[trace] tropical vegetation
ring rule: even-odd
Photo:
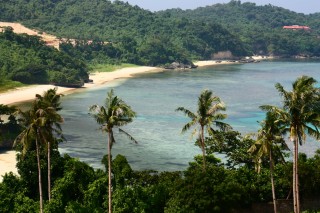
[[[202,150],[203,160],[203,169],[206,170],[206,162],[205,155],[206,157],[205,142],[205,132],[209,133],[210,135],[214,135],[215,131],[212,126],[213,124],[221,130],[225,131],[231,128],[230,126],[222,121],[224,119],[228,116],[219,112],[221,111],[225,111],[225,107],[223,102],[221,102],[220,98],[216,96],[213,96],[212,91],[204,90],[200,95],[198,101],[198,109],[196,113],[194,113],[184,107],[180,107],[175,110],[177,111],[181,111],[192,120],[183,127],[182,132],[184,132],[196,125],[199,125],[199,128],[194,130],[193,133],[194,134],[198,132],[198,138],[197,142]]]
[[[0,21],[21,22],[27,26],[56,35],[62,38],[79,40],[76,50],[68,48],[71,43],[66,40],[65,48],[74,55],[96,62],[111,63],[120,62],[148,65],[159,65],[175,61],[186,62],[193,60],[210,59],[215,52],[230,51],[235,56],[243,56],[256,54],[263,55],[290,56],[320,56],[320,48],[318,40],[320,29],[317,13],[307,15],[271,5],[258,6],[254,3],[244,2],[233,0],[226,4],[216,4],[191,10],[172,9],[154,13],[118,0],[114,1],[83,0],[79,1],[69,1],[65,0],[53,1],[43,1],[39,4],[37,0],[16,0],[1,2]],[[308,25],[312,31],[295,31],[281,29],[286,25],[298,25]]]
[[[133,171],[125,156],[119,155],[113,158],[111,153],[114,143],[113,130],[117,128],[135,142],[134,138],[119,127],[130,123],[136,114],[127,103],[114,94],[113,90],[109,91],[103,106],[93,105],[89,112],[108,136],[107,142],[108,152],[101,161],[106,169],[94,169],[87,164],[67,155],[61,156],[58,149],[59,143],[64,140],[62,128],[61,101],[56,88],[37,95],[29,108],[25,110],[0,104],[0,143],[13,144],[17,152],[17,163],[18,175],[7,173],[0,184],[0,204],[1,212],[137,212],[252,212],[255,205],[273,203],[274,212],[279,211],[278,200],[293,200],[292,211],[298,213],[302,210],[320,211],[319,201],[307,207],[300,204],[308,199],[320,200],[320,150],[308,157],[297,148],[304,143],[307,135],[320,140],[320,90],[316,86],[317,82],[313,77],[303,76],[293,82],[292,91],[288,91],[279,83],[275,86],[283,99],[282,106],[265,105],[260,107],[267,113],[258,133],[245,137],[222,121],[227,117],[223,102],[209,90],[205,90],[199,95],[196,113],[182,106],[177,109],[192,119],[181,128],[183,132],[195,127],[198,134],[194,144],[202,150],[202,156],[196,156],[185,171],[168,172],[148,171]],[[123,63],[142,65],[160,66],[175,62],[189,64],[194,60],[212,59],[217,53],[234,59],[255,54],[281,56],[320,57],[319,31],[319,13],[306,15],[270,5],[261,6],[234,0],[226,4],[219,4],[187,11],[175,9],[153,13],[121,1],[77,0],[14,0],[1,2],[0,21],[21,22],[27,26],[54,34],[62,38],[59,50],[49,47],[39,37],[15,34],[9,26],[0,32],[0,88],[26,84],[53,84],[67,86],[81,86],[89,80],[90,67],[116,66]],[[282,29],[283,25],[309,25],[312,31],[292,31]],[[285,134],[289,135],[293,146],[292,157],[285,143]],[[224,156],[223,160],[216,157],[218,153]]]
[[[105,102],[105,106],[94,105],[90,107],[90,110],[97,123],[101,125],[101,130],[108,133],[108,163],[107,161],[108,169],[108,205],[109,213],[113,212],[112,211],[112,187],[111,183],[112,175],[111,176],[112,170],[112,165],[111,161],[112,157],[111,152],[112,147],[115,142],[113,131],[113,128],[123,126],[131,122],[135,116],[135,112],[131,108],[130,106],[126,104],[123,100],[114,95],[113,89],[107,95]],[[120,129],[123,132],[127,134],[130,138],[134,140],[129,134],[124,131]]]
[[[258,55],[271,55],[283,57],[290,57],[294,56],[307,57],[320,56],[320,49],[319,40],[320,26],[318,21],[319,13],[309,14],[298,13],[279,7],[269,4],[259,6],[254,3],[237,0],[232,0],[226,4],[215,4],[211,6],[204,7],[200,7],[194,10],[188,10],[174,9],[157,12],[161,16],[176,18],[184,18],[209,23],[216,22],[233,34],[237,35],[248,52]],[[291,30],[283,29],[283,26],[290,26],[295,25],[308,26],[312,30]]]
[[[24,34],[15,34],[12,28],[8,27],[0,34],[0,83],[9,84],[5,81],[15,81],[27,84],[48,84],[48,83],[60,85],[73,85],[82,86],[84,82],[88,82],[88,72],[89,70],[85,62],[77,59],[46,45],[38,36],[31,36]]]
[[[280,108],[273,106],[262,106],[262,108],[276,115],[277,117],[274,124],[283,125],[287,133],[288,133],[293,144],[293,190],[294,212],[299,213],[301,208],[300,204],[299,187],[298,162],[299,153],[298,150],[299,145],[302,145],[306,140],[306,136],[307,134],[318,140],[320,139],[320,134],[319,130],[320,124],[320,90],[315,86],[317,82],[313,77],[303,76],[297,79],[292,85],[292,91],[286,91],[283,86],[279,83],[275,85],[280,94],[283,98],[283,106]]]
[[[261,122],[261,128],[258,132],[257,139],[255,143],[249,148],[248,152],[254,156],[254,160],[256,164],[256,171],[260,174],[262,161],[266,156],[269,163],[270,175],[272,191],[272,196],[274,208],[274,212],[278,212],[277,209],[277,203],[275,190],[274,175],[274,158],[281,159],[281,163],[285,162],[282,152],[283,149],[286,148],[288,149],[284,139],[284,135],[283,131],[279,125],[275,125],[277,122],[275,113],[267,112],[265,120]]]
[[[15,85],[17,81],[25,84],[38,83],[50,83],[66,86],[81,86],[88,81],[88,73],[91,67],[107,64],[117,65],[124,63],[154,66],[167,66],[174,62],[192,65],[192,61],[199,60],[208,60],[214,58],[226,58],[232,60],[251,55],[269,55],[283,57],[319,57],[320,53],[318,13],[307,15],[293,12],[273,5],[258,6],[253,3],[232,0],[226,4],[219,4],[185,11],[178,9],[167,10],[154,13],[129,4],[122,1],[106,1],[90,0],[72,1],[62,0],[56,1],[18,0],[1,2],[0,21],[20,22],[27,26],[38,30],[40,34],[46,32],[56,35],[60,40],[60,51],[48,46],[36,36],[20,35],[14,34],[10,28],[3,28],[0,34],[0,85]],[[311,31],[299,30],[294,31],[282,29],[283,25],[293,25],[296,24],[310,26]]]
[[[315,110],[308,111],[313,107],[317,108],[318,94],[312,77],[303,76],[293,83],[293,91],[280,90],[288,100],[284,100],[284,107],[262,106],[267,111],[265,120],[261,122],[261,128],[255,136],[244,136],[230,128],[215,129],[210,126],[220,122],[226,116],[218,111],[225,109],[218,97],[212,95],[211,90],[205,90],[200,94],[197,113],[193,113],[181,106],[178,111],[186,112],[192,120],[185,126],[186,130],[194,124],[215,134],[202,134],[203,144],[197,137],[195,145],[205,149],[202,156],[196,156],[185,171],[168,172],[146,171],[134,171],[124,156],[118,155],[112,159],[111,149],[114,142],[113,129],[131,122],[135,114],[125,102],[114,94],[113,90],[109,91],[104,106],[93,105],[90,112],[103,131],[108,132],[108,153],[102,160],[106,170],[96,169],[67,155],[61,156],[57,148],[62,138],[59,125],[62,120],[59,115],[60,99],[55,90],[48,90],[42,95],[37,95],[29,109],[12,114],[17,123],[21,125],[21,133],[16,139],[18,177],[12,173],[6,174],[0,184],[0,205],[3,212],[120,212],[254,212],[253,207],[262,203],[273,202],[276,211],[278,200],[295,198],[292,190],[298,190],[292,178],[297,179],[292,166],[299,168],[299,183],[301,203],[310,198],[316,200],[320,197],[320,167],[320,150],[316,151],[312,158],[300,153],[295,163],[295,156],[292,161],[288,157],[289,153],[283,134],[289,129],[291,137],[296,137],[295,148],[303,138],[304,128],[316,134],[320,114]],[[297,130],[288,118],[291,112],[305,114],[300,119],[303,125]],[[320,210],[320,206],[315,203],[307,207],[296,202],[291,211],[299,212],[301,208],[312,211]],[[2,106],[3,112],[12,113],[15,109]],[[217,153],[224,154],[225,161],[215,157]],[[46,180],[42,174],[50,175]],[[314,125],[309,129],[309,122]],[[281,88],[279,83],[276,88]],[[207,121],[204,126],[202,121]]]

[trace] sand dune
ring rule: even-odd
[[[48,46],[52,46],[58,49],[59,49],[59,46],[60,42],[58,38],[56,36],[48,34],[44,32],[39,32],[39,31],[28,28],[19,23],[7,22],[0,22],[0,31],[1,33],[1,28],[6,27],[12,27],[14,33],[21,34],[25,33],[29,35],[37,36],[41,37],[41,38]]]

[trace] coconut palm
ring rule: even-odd
[[[252,154],[257,165],[257,172],[260,173],[261,163],[264,157],[269,157],[270,175],[272,189],[272,193],[274,208],[274,212],[276,213],[277,211],[276,198],[274,182],[273,173],[274,175],[274,156],[281,159],[284,163],[284,158],[281,150],[287,147],[283,138],[283,133],[280,125],[275,125],[276,119],[275,115],[270,112],[267,112],[265,121],[260,122],[261,128],[258,132],[257,139],[255,143],[249,148],[248,152]]]
[[[63,118],[56,112],[61,110],[61,103],[60,99],[62,95],[58,94],[57,93],[57,88],[55,87],[54,89],[50,89],[44,92],[42,96],[38,94],[36,96],[36,102],[34,102],[38,105],[36,107],[45,111],[46,112],[47,122],[45,126],[45,128],[41,128],[43,142],[44,140],[47,144],[48,178],[48,196],[49,202],[51,199],[51,152],[52,146],[51,148],[51,143],[55,142],[56,140],[53,134],[55,133],[59,137],[63,138],[62,131],[60,124],[61,123],[63,122]]]
[[[112,204],[111,181],[111,151],[112,147],[115,142],[113,132],[113,128],[123,126],[131,122],[135,116],[135,112],[131,108],[130,106],[126,104],[123,100],[114,95],[114,91],[112,89],[107,95],[104,106],[94,105],[90,107],[90,111],[97,123],[101,125],[101,130],[108,133],[108,195],[109,213],[113,212],[112,211]],[[131,139],[133,138],[126,133]]]
[[[20,110],[18,112],[20,124],[25,128],[18,136],[14,142],[14,146],[18,146],[16,145],[20,144],[22,145],[22,156],[25,156],[27,152],[35,141],[36,149],[37,162],[38,172],[39,193],[40,209],[40,213],[44,212],[43,211],[43,206],[42,183],[41,173],[40,156],[40,144],[39,144],[41,140],[41,131],[40,129],[44,127],[47,121],[47,119],[44,115],[42,110],[36,110],[32,107],[31,109],[24,112]]]
[[[196,113],[192,112],[184,107],[180,107],[175,110],[177,111],[181,111],[192,120],[183,126],[182,133],[188,130],[194,126],[198,126],[193,133],[194,134],[198,131],[198,140],[200,147],[202,151],[203,159],[203,169],[206,170],[206,162],[205,158],[206,154],[205,147],[205,131],[213,136],[214,130],[212,127],[213,124],[221,130],[226,130],[232,128],[227,124],[221,121],[228,116],[219,112],[221,111],[225,111],[225,105],[221,101],[219,97],[213,95],[212,91],[208,90],[203,90],[198,99],[198,108]]]
[[[36,98],[29,110],[25,111],[18,110],[16,113],[18,116],[20,125],[23,125],[24,129],[20,135],[16,139],[14,143],[14,147],[21,143],[22,147],[22,156],[25,156],[28,150],[32,147],[35,141],[38,169],[39,188],[40,204],[40,212],[43,212],[43,206],[42,183],[41,175],[40,154],[40,150],[42,146],[47,147],[48,153],[48,188],[49,200],[50,198],[50,190],[51,186],[50,167],[51,167],[50,156],[51,147],[50,143],[55,141],[54,133],[61,136],[61,128],[59,124],[63,121],[62,117],[55,111],[60,109],[59,99],[56,95],[56,89],[52,89],[45,92],[43,97],[40,95],[36,95]]]
[[[293,189],[294,211],[296,213],[300,213],[299,187],[298,170],[298,145],[301,145],[305,142],[307,134],[318,140],[320,137],[320,133],[318,128],[320,125],[320,90],[314,86],[317,82],[313,77],[303,76],[296,79],[296,80],[292,85],[292,91],[286,91],[282,85],[278,82],[275,86],[283,99],[283,107],[281,108],[270,106],[263,106],[260,108],[277,114],[277,119],[276,123],[281,123],[285,125],[287,134],[288,132],[293,143]]]

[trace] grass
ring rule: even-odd
[[[122,64],[99,64],[91,66],[91,72],[111,72],[122,68],[133,67],[138,67],[138,65],[124,63]]]
[[[0,92],[5,92],[11,89],[13,89],[19,87],[26,86],[26,85],[16,81],[6,80],[0,80]]]

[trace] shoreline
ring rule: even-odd
[[[19,103],[29,101],[34,99],[36,94],[42,94],[49,89],[58,88],[57,92],[60,94],[70,94],[80,90],[83,90],[89,88],[97,87],[104,84],[120,78],[129,78],[133,77],[133,75],[142,73],[146,73],[159,72],[163,70],[162,68],[143,66],[139,67],[135,67],[125,68],[120,69],[110,72],[97,72],[89,74],[89,78],[94,81],[91,83],[85,83],[84,87],[78,88],[64,87],[51,85],[47,84],[43,85],[31,85],[14,89],[1,93],[0,94],[0,104],[9,105],[14,105],[15,103]]]
[[[91,83],[85,83],[83,87],[77,88],[64,87],[51,85],[47,84],[43,85],[30,85],[9,90],[0,94],[0,104],[7,105],[15,105],[13,104],[29,101],[34,99],[36,94],[42,94],[49,89],[58,88],[58,94],[69,94],[90,88],[97,87],[117,79],[126,78],[130,78],[137,74],[146,73],[161,72],[166,70],[164,68],[145,66],[141,66],[137,67],[133,67],[123,68],[110,72],[94,72],[89,74],[89,79],[94,81]],[[222,65],[239,64],[238,62],[224,61],[210,60],[205,61],[198,61],[193,63],[199,67],[213,66]]]
[[[156,67],[141,66],[139,67],[132,67],[119,69],[111,72],[95,72],[90,74],[89,77],[94,82],[90,83],[86,83],[83,87],[79,88],[58,87],[58,94],[69,94],[90,88],[98,87],[114,80],[122,78],[130,78],[137,74],[145,73],[149,73],[160,72],[165,71],[165,69]],[[53,85],[31,85],[24,87],[16,88],[0,94],[0,104],[9,105],[15,105],[13,104],[29,101],[34,99],[36,94],[42,94],[49,89],[57,87]],[[6,151],[0,152],[0,182],[2,181],[2,177],[5,173],[12,172],[18,176],[16,165],[16,152],[13,150]],[[240,64],[236,62],[224,61],[218,62],[214,60],[206,61],[200,61],[193,63],[199,67],[214,66],[221,65]]]
[[[11,172],[16,175],[18,175],[18,172],[16,166],[16,151],[12,150],[8,151],[1,151],[0,154],[0,182],[2,182],[3,176],[4,175],[7,173]]]

